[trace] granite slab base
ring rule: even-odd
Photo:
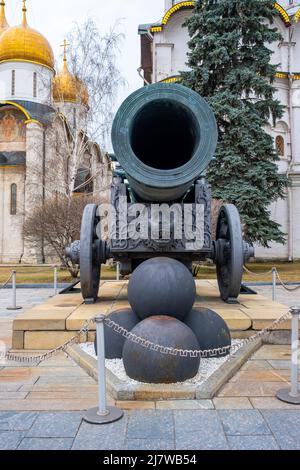
[[[149,400],[153,401],[164,400],[188,400],[211,399],[215,397],[220,389],[229,381],[254,352],[258,350],[262,344],[261,340],[257,340],[246,345],[241,348],[233,355],[201,385],[197,384],[133,384],[129,384],[119,379],[116,375],[106,368],[106,374],[107,390],[114,399],[120,401]],[[96,359],[91,356],[81,349],[80,345],[76,344],[68,348],[68,353],[72,359],[97,381],[98,376]]]

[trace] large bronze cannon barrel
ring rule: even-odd
[[[101,217],[95,204],[86,205],[82,220],[81,239],[67,248],[67,253],[74,263],[80,263],[82,296],[88,304],[98,298],[101,265],[111,258],[120,263],[120,271],[123,276],[134,272],[144,261],[157,257],[167,257],[180,262],[192,270],[192,263],[210,259],[216,264],[218,281],[221,296],[224,301],[235,303],[241,289],[244,262],[254,254],[253,247],[244,241],[239,213],[234,205],[225,203],[220,210],[214,235],[212,228],[211,195],[210,187],[205,180],[205,170],[214,156],[218,135],[214,114],[206,101],[193,91],[181,85],[160,83],[147,86],[131,94],[119,108],[113,124],[112,141],[116,158],[122,169],[116,169],[112,183],[111,200],[115,222],[111,225],[117,230],[109,236],[109,240],[102,239],[97,228],[101,227]],[[143,203],[144,217],[135,221],[133,211],[141,212],[136,202]],[[153,217],[152,210],[155,203],[160,209],[157,220]],[[136,222],[137,231],[133,233],[128,229]],[[162,229],[167,225],[170,229],[169,234]],[[185,217],[186,207],[191,217]],[[125,231],[122,223],[125,216]],[[143,224],[143,233],[139,230]]]
[[[113,123],[112,140],[116,158],[125,172],[131,189],[140,201],[167,202],[179,200],[204,171],[213,157],[216,148],[218,132],[214,115],[206,101],[193,91],[179,84],[163,84],[151,85],[138,90],[129,96],[120,107]]]

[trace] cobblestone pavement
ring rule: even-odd
[[[0,289],[0,342],[4,341],[7,347],[11,347],[12,323],[15,318],[22,313],[31,308],[42,303],[52,295],[53,295],[53,289],[36,288],[28,289],[17,289],[17,305],[22,307],[22,309],[14,311],[7,310],[12,304],[12,293],[10,288],[5,289]]]
[[[39,450],[163,450],[209,450],[246,449],[251,450],[300,449],[300,438],[299,434],[300,420],[300,411],[283,411],[233,410],[212,411],[202,410],[194,411],[148,410],[126,412],[122,420],[115,423],[103,426],[90,425],[82,421],[82,414],[77,412],[43,413],[27,412],[23,413],[5,412],[0,412],[0,449]]]
[[[15,317],[19,315],[28,309],[40,304],[50,297],[53,293],[53,289],[37,288],[17,289],[17,305],[23,307],[22,310],[13,311],[9,311],[6,309],[12,305],[12,292],[10,288],[0,289],[0,320],[4,319],[8,321],[12,321]]]
[[[300,288],[295,291],[291,292],[286,291],[283,287],[279,286],[277,286],[276,291],[276,300],[280,303],[284,304],[288,306],[300,306]],[[270,286],[253,286],[253,288],[257,293],[266,296],[264,297],[272,298],[272,287]],[[289,286],[289,288],[293,288],[295,286]]]
[[[104,426],[92,426],[82,421],[82,411],[97,404],[97,384],[84,371],[62,353],[35,367],[23,367],[16,363],[0,364],[0,449],[73,449],[114,450],[137,449],[154,450],[248,449],[300,449],[300,409],[277,400],[274,395],[278,389],[289,385],[290,346],[264,345],[223,388],[214,400],[186,400],[147,402],[121,402],[115,404],[125,410],[125,417],[117,423]],[[10,345],[12,319],[21,312],[8,312],[5,307],[10,304],[9,291],[0,291],[0,340]],[[51,290],[23,289],[18,292],[19,303],[27,309],[43,301],[52,294]],[[290,305],[298,303],[299,293],[292,294],[283,292],[280,301]],[[267,296],[272,289],[261,287],[258,292]],[[109,404],[114,404],[113,400],[109,398]]]

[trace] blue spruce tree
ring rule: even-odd
[[[193,14],[186,21],[190,37],[188,59],[189,71],[182,73],[182,83],[193,89],[207,100],[215,112],[219,130],[219,143],[215,159],[208,168],[207,177],[212,186],[214,197],[236,205],[240,212],[245,228],[245,237],[251,242],[257,242],[266,247],[273,241],[284,243],[285,237],[279,224],[271,220],[269,207],[272,202],[285,197],[288,180],[286,175],[279,174],[276,162],[279,158],[272,137],[264,130],[271,118],[273,123],[282,116],[283,108],[279,101],[274,97],[275,89],[273,85],[278,65],[271,65],[272,51],[267,46],[282,39],[274,24],[274,17],[277,13],[272,0],[202,0],[197,2]]]

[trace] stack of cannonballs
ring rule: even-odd
[[[176,260],[164,257],[157,257],[143,262],[134,272],[129,282],[128,289],[128,298],[131,308],[119,310],[110,313],[109,318],[124,328],[138,336],[158,345],[183,350],[202,350],[220,348],[231,345],[231,337],[228,327],[221,317],[211,310],[203,308],[193,308],[196,297],[196,287],[192,275],[185,265]],[[185,357],[180,355],[164,354],[151,348],[146,348],[141,345],[123,337],[105,325],[105,341],[106,359],[122,358],[127,375],[131,378],[141,382],[152,383],[171,383],[182,382],[195,376],[198,372],[200,364],[200,357]]]

